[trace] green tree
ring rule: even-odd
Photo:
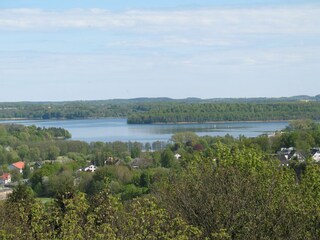
[[[29,152],[29,147],[26,145],[24,144],[17,147],[17,152],[19,156],[21,159],[22,160],[26,160],[24,159],[28,158]]]
[[[53,145],[52,144],[49,148],[48,153],[48,159],[51,160],[56,160],[59,155],[60,151],[61,150],[57,147]]]
[[[167,149],[163,151],[161,155],[161,166],[167,168],[173,167],[175,163],[175,158],[173,152],[169,149]]]
[[[195,133],[191,132],[181,132],[183,133],[178,133],[174,134],[171,138],[172,141],[177,144],[184,145],[188,143],[191,146],[195,145],[198,142],[199,138]]]
[[[61,174],[51,176],[49,179],[48,184],[48,189],[51,194],[56,198],[60,200],[61,199],[62,199],[67,195],[71,195],[75,192],[74,179],[71,172],[67,171],[64,171],[60,173]]]
[[[40,159],[40,152],[39,148],[36,147],[30,148],[29,154],[30,160],[31,161],[39,161]]]
[[[140,157],[142,149],[142,144],[137,142],[134,142],[131,148],[131,158],[135,158]]]
[[[162,202],[168,211],[179,215],[190,224],[203,230],[202,239],[220,239],[262,239],[266,238],[279,239],[301,239],[305,237],[308,231],[306,225],[302,224],[305,218],[302,195],[298,195],[296,178],[294,172],[289,169],[283,169],[273,162],[265,162],[259,153],[255,153],[252,149],[242,148],[235,149],[218,144],[215,149],[217,160],[204,158],[196,159],[192,162],[182,171],[170,177],[159,193]]]
[[[23,174],[22,175],[23,179],[28,179],[29,178],[31,174],[30,167],[28,164],[26,164],[23,170]]]

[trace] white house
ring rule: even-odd
[[[312,150],[312,159],[316,162],[320,162],[320,149],[319,148],[315,148],[313,149]]]
[[[97,167],[93,165],[91,165],[89,166],[85,168],[84,167],[84,171],[89,172],[95,172],[97,169]]]

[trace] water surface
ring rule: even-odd
[[[74,120],[26,120],[4,121],[0,121],[0,123],[17,123],[28,126],[33,125],[40,127],[60,127],[68,130],[72,135],[72,139],[84,141],[88,142],[97,141],[111,142],[116,141],[134,141],[143,142],[168,141],[174,133],[189,131],[194,132],[200,136],[224,136],[228,134],[235,137],[242,135],[249,137],[254,137],[263,134],[271,134],[278,130],[284,129],[288,124],[288,122],[230,122],[208,123],[164,124],[151,125],[127,124],[126,119],[120,118],[122,119],[96,119]]]

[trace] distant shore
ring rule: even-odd
[[[98,118],[71,118],[73,119],[65,118],[52,118],[48,119],[34,118],[0,118],[0,121],[26,121],[24,120],[31,121],[60,121],[77,120],[88,120],[93,119],[91,120],[100,119],[128,119],[124,117],[106,117],[100,118],[96,117]]]
[[[0,121],[11,121],[26,120],[38,120],[36,119],[21,118],[0,118]]]
[[[250,120],[246,121],[244,120],[240,121],[236,120],[237,121],[217,121],[199,122],[170,122],[162,123],[164,122],[149,123],[152,125],[159,125],[176,124],[208,124],[225,123],[231,123],[235,122],[246,123],[244,122],[252,123],[256,123],[260,122],[264,123],[271,122],[286,122],[295,121],[293,120]],[[137,124],[139,125],[143,125],[147,123],[141,123],[143,124]],[[134,123],[132,124],[136,124],[138,123]]]

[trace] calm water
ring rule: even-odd
[[[173,134],[180,132],[191,131],[196,133],[200,136],[223,136],[227,134],[237,137],[241,135],[249,137],[254,137],[265,133],[270,134],[278,130],[285,128],[288,124],[287,122],[227,122],[215,123],[193,124],[174,124],[152,125],[129,125],[126,123],[126,119],[88,119],[84,120],[50,120],[46,121],[30,120],[8,121],[0,121],[0,123],[19,123],[27,126],[34,125],[41,127],[60,127],[70,131],[74,140],[80,140],[88,142],[97,141],[111,142],[114,141],[132,141],[145,142],[164,141],[168,141]]]

